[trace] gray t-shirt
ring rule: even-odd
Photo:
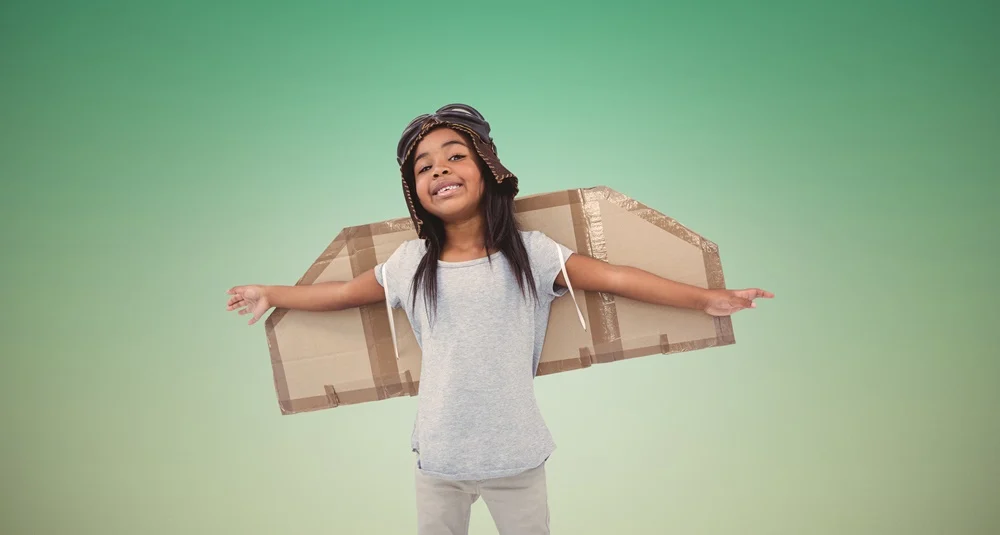
[[[426,474],[452,480],[480,480],[514,475],[543,464],[556,447],[535,400],[534,382],[553,300],[567,291],[553,284],[562,267],[557,247],[566,261],[573,252],[538,231],[521,231],[538,294],[537,303],[530,292],[522,293],[505,257],[500,252],[487,258],[461,262],[439,262],[437,309],[430,324],[421,286],[417,291],[416,307],[412,306],[412,277],[426,250],[423,240],[405,241],[384,264],[374,268],[378,282],[387,288],[387,301],[393,308],[404,308],[422,352],[417,414],[411,440],[420,470]]]

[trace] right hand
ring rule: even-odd
[[[272,306],[267,296],[266,287],[259,285],[247,285],[245,286],[236,286],[228,290],[227,294],[233,296],[228,300],[227,307],[228,312],[239,308],[239,315],[253,314],[251,318],[248,322],[248,325],[254,325]]]

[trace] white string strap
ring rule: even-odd
[[[562,248],[556,243],[557,252],[560,260],[560,265],[563,276],[570,293],[578,314],[579,319],[582,326],[586,332],[587,327],[583,317],[582,312],[579,306],[565,266],[565,259],[563,255]]]
[[[396,359],[399,360],[399,356],[396,332],[394,325],[394,318],[393,311],[389,299],[390,292],[389,294],[388,278],[386,276],[386,265],[382,263],[382,273],[383,285],[386,297],[386,305],[393,344]]]

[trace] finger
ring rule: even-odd
[[[240,295],[237,295],[230,298],[226,304],[230,306],[235,305],[243,301],[244,297]]]
[[[247,308],[243,308],[237,313],[240,315],[245,315],[249,313],[250,312]]]
[[[773,297],[773,294],[764,290],[757,288],[752,288],[750,289],[746,289],[736,292],[737,295],[750,299],[761,298],[769,298]]]
[[[735,296],[730,302],[730,304],[739,309],[748,308],[755,308],[755,304],[749,299],[739,296]]]
[[[241,297],[240,299],[233,301],[231,300],[227,306],[227,310],[233,310],[240,307],[245,305],[245,301]]]
[[[772,298],[774,297],[773,293],[758,288],[754,288],[751,290],[752,294],[752,298]]]
[[[251,325],[257,322],[263,315],[267,311],[268,307],[263,305],[263,303],[259,303],[254,312],[253,318],[252,318],[250,323]]]
[[[244,286],[234,286],[227,291],[227,293],[231,295],[243,292]]]

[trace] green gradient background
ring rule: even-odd
[[[89,2],[61,5],[0,4],[0,152],[3,296],[0,383],[0,533],[13,534],[413,533],[415,524],[409,436],[416,400],[401,399],[291,417],[278,412],[263,329],[224,311],[225,289],[237,283],[293,283],[342,227],[406,215],[393,157],[399,131],[413,116],[456,100],[476,105],[491,119],[502,159],[521,177],[523,194],[603,184],[640,199],[718,242],[730,287],[765,286],[779,297],[734,318],[737,345],[682,355],[654,357],[538,379],[539,400],[560,447],[548,468],[554,533],[801,534],[994,534],[1000,532],[1000,365],[996,340],[1000,170],[1000,9],[989,3],[781,3],[656,7],[625,2],[503,5],[457,2],[332,7],[306,2],[217,5]],[[472,533],[495,533],[482,501],[475,506]]]

